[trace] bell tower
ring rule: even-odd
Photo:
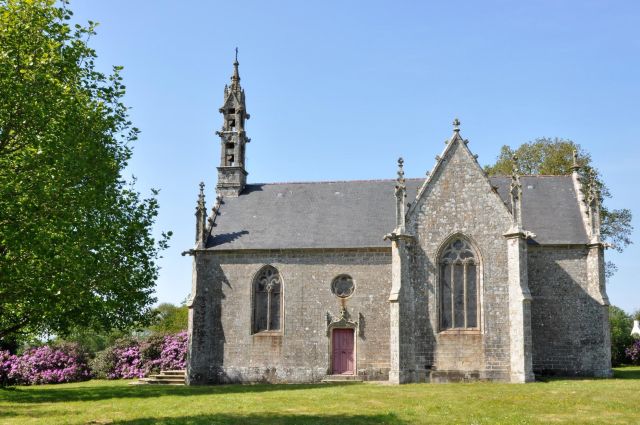
[[[245,132],[245,121],[251,117],[246,111],[244,90],[240,87],[239,64],[237,57],[238,51],[236,47],[236,54],[234,64],[234,69],[230,85],[225,85],[223,106],[218,110],[223,116],[222,130],[215,132],[220,137],[221,149],[220,165],[218,168],[218,179],[216,190],[218,195],[229,197],[238,197],[245,186],[247,173],[245,169],[245,147],[250,141]]]

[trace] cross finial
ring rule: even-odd
[[[204,210],[205,208],[205,200],[204,189],[205,185],[204,182],[200,182],[199,187],[200,189],[198,199],[198,207],[196,207],[200,210]]]
[[[238,56],[238,49],[236,46],[235,51],[235,60],[233,64],[234,68],[234,70],[233,74],[231,78],[232,83],[231,86],[234,91],[238,89],[240,80],[238,68],[239,64],[237,56]]]
[[[458,118],[455,118],[453,122],[454,132],[459,132],[460,128],[460,122]]]
[[[403,165],[404,161],[402,157],[400,157],[397,162],[398,164],[398,180],[400,181],[404,181],[404,176]]]
[[[402,157],[400,157],[397,162],[398,164],[398,169],[397,173],[398,177],[397,179],[398,185],[404,187],[405,180],[404,177],[403,165],[404,161]]]

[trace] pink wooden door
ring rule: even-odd
[[[332,349],[333,353],[332,360],[332,374],[354,374],[354,329],[333,329]]]

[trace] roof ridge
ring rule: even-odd
[[[570,178],[573,176],[569,175],[565,175],[561,174],[557,175],[549,174],[521,174],[518,176],[523,177],[563,177]],[[500,174],[501,175],[493,175],[488,177],[491,178],[498,177],[501,178],[510,178],[512,177],[508,175],[504,175]]]
[[[247,186],[256,185],[272,185],[295,184],[315,184],[338,183],[355,183],[362,182],[360,183],[373,182],[395,182],[397,179],[365,179],[363,180],[339,180],[317,181],[300,181],[278,182],[264,182],[248,183]],[[424,178],[417,177],[413,178],[406,178],[406,180],[420,181],[425,179]]]

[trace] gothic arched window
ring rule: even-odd
[[[459,328],[478,328],[478,313],[479,265],[474,251],[469,242],[460,237],[456,237],[443,249],[439,261],[440,291],[440,330]]]
[[[281,279],[278,270],[271,266],[266,266],[259,271],[254,280],[253,287],[253,333],[265,331],[279,331],[281,326],[282,285]]]

